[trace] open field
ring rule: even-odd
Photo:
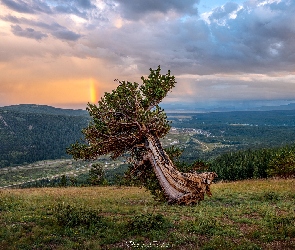
[[[0,190],[0,249],[126,249],[291,249],[295,249],[295,179],[279,180],[271,179],[267,180],[250,180],[238,182],[212,184],[213,197],[208,197],[198,205],[192,206],[172,206],[155,202],[146,190],[133,187],[114,187],[58,188],[23,189],[8,189]]]
[[[108,157],[101,157],[94,161],[85,161],[79,160],[77,161],[69,159],[45,160],[25,165],[21,165],[14,167],[0,168],[0,189],[2,188],[13,187],[47,178],[52,180],[58,178],[63,175],[68,176],[77,176],[88,172],[91,168],[91,164],[95,163],[99,163],[103,165],[105,170],[110,169],[116,168],[123,163],[120,159],[116,160],[112,160]]]

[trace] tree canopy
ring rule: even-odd
[[[97,105],[89,103],[87,109],[93,120],[88,127],[82,130],[87,144],[76,142],[66,151],[76,159],[94,159],[101,155],[111,154],[112,158],[116,158],[127,152],[135,151],[142,147],[145,142],[145,136],[148,134],[161,138],[167,134],[170,128],[170,124],[162,108],[158,105],[162,100],[175,85],[175,77],[170,74],[170,70],[165,76],[160,74],[161,69],[160,66],[155,70],[150,69],[150,73],[147,78],[141,77],[142,84],[116,80],[118,83],[118,87],[110,93],[105,93]]]
[[[130,161],[132,168],[131,174],[141,175],[143,181],[143,185],[159,196],[163,196],[167,199],[169,203],[188,204],[195,203],[204,199],[204,194],[212,195],[209,187],[216,175],[215,173],[183,173],[177,170],[169,156],[163,148],[159,139],[166,135],[170,129],[170,124],[163,109],[158,105],[162,100],[175,85],[176,81],[174,76],[170,75],[170,71],[164,75],[160,74],[160,66],[155,70],[150,69],[150,73],[147,78],[141,77],[142,84],[116,80],[118,83],[118,87],[110,93],[105,93],[97,105],[88,103],[87,109],[93,120],[88,127],[82,130],[86,140],[86,144],[77,142],[70,147],[67,152],[77,159],[94,159],[101,155],[110,154],[112,158],[116,158],[126,153],[130,155]]]

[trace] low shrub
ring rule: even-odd
[[[222,230],[221,226],[218,220],[214,218],[198,217],[193,221],[189,223],[188,224],[188,231],[191,233],[195,233],[203,235],[212,235],[216,233],[216,231],[218,231]]]
[[[280,197],[279,196],[278,194],[272,191],[267,192],[263,193],[262,198],[262,200],[269,201],[278,201]]]
[[[289,147],[285,147],[280,151],[276,153],[271,161],[270,160],[269,166],[267,172],[268,176],[283,177],[283,178],[294,177],[295,175],[295,155],[294,146],[293,148]]]
[[[89,208],[80,207],[76,207],[69,205],[62,204],[58,203],[54,209],[53,214],[57,221],[57,222],[60,226],[67,227],[74,227],[79,226],[88,227],[88,228],[92,225],[104,224],[103,219],[104,218],[100,215],[98,210],[94,210]]]
[[[131,231],[139,233],[146,232],[148,232],[152,230],[161,230],[166,228],[169,227],[169,221],[161,214],[151,214],[147,213],[149,214],[142,214],[134,216],[129,220],[128,225],[128,229]]]
[[[283,239],[287,237],[294,237],[295,235],[295,216],[293,215],[281,215],[283,216],[278,216],[268,217],[267,220],[271,229],[273,230],[273,235],[280,239]]]

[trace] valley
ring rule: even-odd
[[[65,152],[67,147],[81,137],[81,129],[87,125],[90,120],[86,111],[78,110],[64,110],[46,106],[36,105],[21,105],[0,108],[0,187],[17,187],[26,183],[45,180],[50,181],[59,178],[64,175],[70,177],[78,177],[88,172],[93,162],[85,162],[72,160]],[[295,141],[295,122],[293,118],[295,114],[295,109],[285,111],[252,111],[230,112],[200,113],[168,113],[168,118],[171,122],[171,129],[168,135],[161,139],[164,147],[176,146],[184,150],[179,160],[190,163],[197,160],[210,161],[223,154],[251,149],[265,149],[293,145]],[[104,166],[105,171],[116,169],[121,173],[126,167],[126,158],[120,158],[115,161],[106,156],[96,160]]]

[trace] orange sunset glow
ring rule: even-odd
[[[224,102],[250,103],[254,101],[295,103],[295,76],[294,72],[295,58],[295,41],[294,19],[295,1],[283,0],[256,0],[250,1],[242,0],[228,1],[224,0],[212,1],[201,0],[183,1],[148,1],[138,0],[135,6],[132,1],[111,0],[107,1],[33,1],[1,0],[0,8],[0,107],[16,104],[42,104],[67,108],[85,108],[88,102],[96,103],[103,93],[113,91],[118,86],[114,79],[140,82],[140,76],[148,76],[150,68],[155,69],[159,64],[163,74],[169,70],[177,78],[177,85],[164,101],[169,104],[186,103],[208,106],[224,106]]]
[[[7,101],[9,103],[38,103],[51,105],[58,106],[67,106],[71,103],[75,103],[80,104],[79,108],[80,107],[86,106],[87,102],[96,103],[98,99],[98,93],[95,79],[70,79],[66,80],[57,80],[53,82],[43,82],[39,84],[33,84],[25,86],[22,84],[16,84],[10,88],[13,94],[9,95],[6,95]]]

